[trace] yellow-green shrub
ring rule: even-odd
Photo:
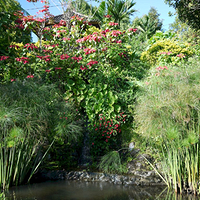
[[[187,43],[181,43],[177,41],[166,39],[162,40],[160,40],[156,42],[145,51],[141,54],[141,60],[149,63],[152,65],[160,64],[159,63],[159,59],[161,56],[162,52],[171,52],[170,56],[172,61],[176,59],[178,54],[183,54],[186,58],[191,56],[193,55],[193,51],[190,49],[190,45]]]

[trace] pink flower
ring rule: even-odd
[[[110,25],[108,26],[117,26],[119,24],[117,23],[111,22],[107,23]]]
[[[69,42],[70,38],[63,37],[64,42],[65,41],[68,40]]]
[[[91,144],[94,145],[94,143]]]
[[[11,79],[11,82],[16,81],[16,79]]]
[[[182,54],[178,54],[177,57],[184,58],[185,58],[185,55],[181,53]]]
[[[131,32],[136,32],[137,31],[136,27],[135,29],[133,28],[129,28],[128,31]]]
[[[87,48],[85,49],[84,50],[84,51],[86,55],[96,52],[96,50],[94,49]]]
[[[107,139],[104,141],[108,142],[108,139]]]
[[[25,78],[34,78],[34,75],[29,75]]]
[[[59,25],[64,26],[66,26],[66,21],[62,20],[60,20]]]
[[[45,27],[44,30],[50,31],[50,28],[49,27]]]
[[[87,68],[82,66],[79,68],[83,71],[88,69]]]
[[[163,67],[160,66],[155,69],[159,71],[161,70],[168,69],[167,66],[163,66]]]
[[[48,73],[52,70],[44,70]]]
[[[53,51],[49,50],[44,50],[43,48],[43,52],[48,53],[53,53]]]
[[[166,52],[161,52],[160,55],[164,54],[165,56]]]
[[[116,43],[123,43],[121,42],[123,41],[120,40],[116,41]]]
[[[112,36],[117,37],[117,36],[122,34],[122,32],[118,30],[113,30],[111,33]]]

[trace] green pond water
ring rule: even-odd
[[[195,200],[200,198],[191,195],[185,196],[177,196],[172,192],[167,192],[167,188],[163,187],[153,186],[149,187],[139,186],[130,186],[116,185],[104,182],[92,182],[70,181],[66,181],[52,181],[21,186],[16,187],[12,187],[6,194],[6,200]]]

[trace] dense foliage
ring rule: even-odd
[[[9,187],[9,185],[17,185],[23,183],[29,179],[38,168],[39,165],[45,152],[43,148],[44,144],[51,146],[55,140],[65,140],[68,142],[76,142],[81,135],[81,127],[77,117],[73,109],[72,105],[67,104],[58,93],[53,85],[46,85],[27,79],[22,82],[18,81],[0,86],[0,130],[1,134],[0,145],[0,186],[4,189]]]
[[[179,67],[169,63],[167,66],[160,66],[152,70],[149,76],[142,82],[143,86],[138,94],[135,119],[138,127],[137,131],[148,139],[148,144],[159,154],[163,164],[162,169],[168,184],[173,186],[177,192],[180,191],[181,193],[189,189],[191,191],[196,194],[197,192],[199,176],[199,131],[200,125],[199,121],[200,117],[199,108],[199,88],[200,84],[199,79],[200,71],[198,66],[199,64],[199,59],[197,58],[191,59],[186,63]]]
[[[165,2],[174,7],[176,10],[178,14],[179,19],[183,22],[187,23],[189,25],[193,28],[197,30],[199,30],[200,28],[200,21],[199,17],[200,13],[200,1],[198,0],[194,1],[182,0],[165,0]]]
[[[90,159],[93,167],[106,172],[127,173],[126,166],[129,154],[127,147],[131,141],[143,151],[154,153],[162,164],[160,169],[168,186],[173,186],[177,192],[187,190],[198,194],[199,162],[199,68],[199,46],[196,39],[189,43],[177,33],[160,31],[162,26],[159,16],[155,9],[151,9],[148,15],[134,21],[134,26],[124,30],[119,29],[121,22],[129,17],[134,11],[132,1],[108,1],[111,7],[104,2],[100,6],[97,14],[101,17],[106,13],[101,23],[101,29],[91,26],[86,19],[76,16],[72,17],[70,24],[63,20],[52,26],[48,26],[47,21],[51,20],[52,16],[49,12],[49,6],[45,4],[44,9],[38,12],[44,17],[17,15],[23,28],[22,34],[27,30],[36,30],[39,37],[38,43],[31,43],[13,38],[11,33],[17,33],[16,26],[10,26],[9,42],[4,42],[6,48],[0,55],[0,127],[1,136],[0,149],[1,164],[0,177],[1,187],[6,188],[10,184],[17,185],[32,176],[48,151],[48,157],[43,163],[43,167],[59,169],[66,169],[79,167],[82,147],[86,144],[90,151]],[[15,18],[10,18],[9,24],[14,24]],[[114,11],[108,13],[108,8]]]

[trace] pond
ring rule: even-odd
[[[164,187],[153,186],[149,187],[145,186],[131,186],[115,185],[110,183],[102,182],[93,182],[71,181],[63,180],[61,181],[51,181],[15,187],[12,187],[6,195],[6,200],[177,200],[195,200],[199,198],[190,196],[177,197],[174,193],[167,193],[167,189]]]

